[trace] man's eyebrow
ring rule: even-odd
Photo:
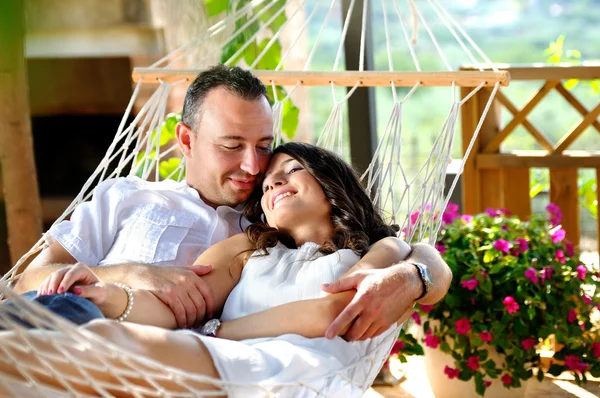
[[[285,164],[294,160],[294,158],[289,158],[285,160],[281,163],[281,166],[285,165]],[[266,172],[264,176],[263,180],[267,178],[271,173],[270,172]]]
[[[229,140],[246,141],[246,138],[242,136],[228,135],[224,135],[226,136],[221,136],[217,137],[217,139],[224,140]],[[271,142],[275,139],[274,138],[273,136],[266,136],[261,138],[257,141],[262,142]]]

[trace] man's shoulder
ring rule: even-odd
[[[166,190],[171,191],[185,188],[186,186],[184,182],[178,182],[173,180],[151,181],[145,180],[135,176],[127,176],[125,177],[121,177],[108,179],[99,184],[97,188],[125,191],[135,191],[144,190],[161,191]]]

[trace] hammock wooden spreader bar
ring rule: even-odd
[[[342,71],[334,72],[252,70],[253,74],[260,78],[265,85],[273,84],[287,86],[295,86],[298,82],[305,86],[329,86],[332,82],[338,86],[354,87],[359,82],[358,86],[372,87],[379,86],[390,87],[392,83],[396,86],[412,87],[420,82],[422,86],[451,86],[454,82],[456,86],[467,87],[476,87],[482,84],[493,87],[498,81],[501,86],[508,86],[510,78],[509,73],[505,71],[469,71],[447,72],[400,72],[378,71]],[[161,82],[173,83],[183,80],[192,81],[202,70],[190,69],[176,69],[170,70],[162,68],[133,68],[132,77],[136,83],[142,78],[144,83]]]

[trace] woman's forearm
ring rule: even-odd
[[[224,322],[218,332],[217,337],[233,340],[239,340],[264,337],[275,337],[286,334],[298,334],[308,338],[324,337],[326,331],[330,324],[353,298],[356,291],[352,290],[341,293],[329,295],[323,298],[297,301],[278,306],[264,311],[233,320]]]
[[[125,321],[139,324],[162,327],[168,329],[174,329],[178,326],[175,317],[170,308],[149,291],[137,289],[132,289],[133,297],[133,304],[130,312]],[[107,284],[107,297],[105,302],[98,306],[106,318],[115,319],[121,316],[125,311],[128,305],[128,297],[125,290],[113,284]]]
[[[395,237],[387,237],[373,244],[369,250],[346,274],[349,274],[355,271],[363,269],[371,269],[386,268],[404,260],[411,254],[411,248],[407,243],[400,239]]]

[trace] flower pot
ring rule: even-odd
[[[435,349],[425,346],[424,349],[425,354],[424,361],[426,373],[432,392],[436,398],[453,398],[457,397],[466,398],[473,398],[480,397],[475,390],[475,383],[473,379],[467,381],[463,381],[456,379],[450,379],[444,372],[445,366],[455,367],[453,358],[439,349]],[[528,381],[521,381],[521,388],[512,388],[508,389],[503,386],[500,379],[492,379],[492,384],[486,389],[485,398],[517,398],[525,396]],[[488,348],[489,356],[498,365],[502,363],[503,357],[499,354],[491,347]]]

